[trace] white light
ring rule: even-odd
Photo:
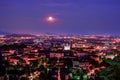
[[[49,20],[52,20],[54,18],[50,17],[49,16]]]
[[[70,46],[64,46],[64,50],[70,50]]]
[[[47,17],[46,18],[46,22],[49,23],[54,23],[58,20],[53,16],[49,16]]]
[[[48,21],[53,21],[54,19],[54,18],[50,16],[49,18],[48,16]]]

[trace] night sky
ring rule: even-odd
[[[59,33],[86,34],[120,34],[120,0],[0,0],[0,31],[10,32],[17,33],[29,33],[33,34],[46,33]],[[51,16],[56,19],[56,21],[52,23],[47,22],[46,19],[49,16]]]

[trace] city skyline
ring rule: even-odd
[[[120,27],[119,28],[120,24],[119,22],[120,20],[120,9],[119,11],[120,5],[119,6],[120,2],[119,0],[95,0],[48,0],[40,0],[31,1],[33,0],[28,0],[22,1],[24,0],[18,1],[14,0],[8,1],[10,0],[1,0],[0,3],[0,13],[0,31],[3,31],[13,33],[30,33],[34,34],[45,33],[59,33],[78,34],[115,34],[119,35],[120,33],[119,31]],[[47,22],[46,19],[48,17],[52,17],[56,19],[56,21],[51,23]]]

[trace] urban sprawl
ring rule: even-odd
[[[10,35],[2,35],[0,38],[0,80],[119,80],[120,78],[119,73],[120,75],[120,38],[119,36],[99,35],[62,35],[49,34],[31,35],[24,35],[12,34]]]

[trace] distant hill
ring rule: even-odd
[[[0,31],[0,35],[7,35],[11,33],[8,32]]]
[[[35,37],[35,35],[27,34],[7,34],[9,35],[5,35],[5,37]]]

